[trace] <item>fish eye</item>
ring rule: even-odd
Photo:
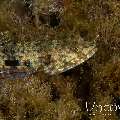
[[[24,66],[30,67],[32,63],[28,60],[24,62]]]

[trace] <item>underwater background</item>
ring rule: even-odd
[[[51,75],[47,74],[44,70],[35,63],[33,64],[37,70],[36,72],[33,72],[24,79],[22,77],[18,77],[14,80],[8,79],[9,75],[5,79],[6,74],[0,74],[0,120],[119,120],[120,118],[120,2],[117,0],[66,0],[50,0],[5,0],[0,2],[0,46],[4,40],[4,44],[10,49],[7,49],[9,51],[2,51],[4,49],[0,48],[0,66],[4,65],[4,55],[10,52],[9,50],[12,50],[12,56],[17,56],[16,52],[13,52],[18,49],[13,50],[14,46],[9,45],[11,39],[15,38],[15,42],[17,42],[19,47],[22,49],[21,43],[24,43],[26,49],[34,51],[37,47],[27,45],[26,43],[33,43],[38,44],[38,37],[42,39],[46,31],[49,32],[49,36],[48,41],[55,37],[64,39],[67,36],[74,36],[79,34],[85,41],[96,44],[97,51],[95,53],[92,57],[79,65],[65,72],[59,74]],[[32,52],[28,57],[31,61],[35,61],[37,54]],[[75,48],[72,40],[70,41],[63,41],[62,45],[70,44],[71,48]],[[53,6],[48,9],[56,14],[52,14],[52,18],[49,14],[40,14],[45,13],[48,8],[49,4]],[[28,60],[25,64],[26,67],[31,67],[32,66]],[[27,74],[28,72],[25,67],[22,75]],[[59,20],[56,15],[57,13],[60,18],[62,17],[65,19]],[[50,46],[40,46],[46,50]],[[0,68],[1,72],[6,68]],[[62,10],[64,6],[65,11]],[[51,18],[49,21],[48,17]]]

